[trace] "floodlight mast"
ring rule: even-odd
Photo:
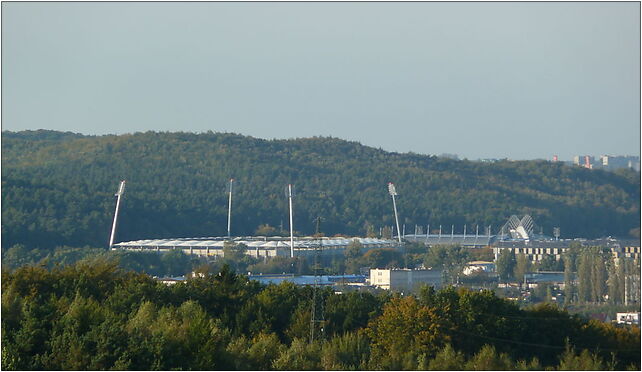
[[[392,197],[395,216],[396,224],[398,235],[398,239],[400,244],[402,243],[401,232],[399,223],[397,210],[395,196],[398,195],[396,191],[395,185],[389,181],[388,185],[388,189],[389,193]]]
[[[293,232],[293,220],[292,193],[292,185],[288,183],[288,189],[289,207],[290,229],[290,243],[291,258],[294,258],[294,253]]]
[[[116,206],[112,228],[110,236],[109,246],[110,250],[113,246],[117,224],[117,221],[119,210],[121,198],[124,193],[126,180],[122,180],[119,186],[119,188],[116,194],[114,195],[117,197],[117,201]]]
[[[229,182],[229,190],[228,211],[228,225],[227,223],[228,240],[231,240],[231,218],[232,200],[233,184],[234,180],[232,177]]]

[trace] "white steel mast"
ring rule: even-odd
[[[116,230],[117,225],[117,221],[119,210],[121,198],[123,194],[125,189],[125,185],[126,181],[122,180],[119,186],[119,188],[116,194],[117,200],[115,212],[110,237],[109,246],[110,250],[113,246]]]
[[[399,223],[397,210],[395,196],[398,195],[396,191],[395,185],[392,183],[388,183],[388,189],[389,193],[392,197],[396,223],[397,230],[399,243],[401,244],[402,243],[401,232]]]
[[[288,183],[288,188],[289,208],[290,230],[291,259],[292,258],[294,257],[293,228],[293,220],[292,193],[292,185]]]
[[[231,238],[231,218],[232,200],[233,184],[234,180],[232,177],[229,182],[229,191],[228,212],[228,219],[227,230],[228,234],[227,235],[229,241]]]

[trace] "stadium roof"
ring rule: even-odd
[[[482,235],[444,234],[440,235],[436,234],[430,234],[427,238],[426,234],[420,234],[416,235],[404,235],[404,240],[423,243],[427,245],[448,244],[466,246],[485,246],[489,245],[495,241],[496,237],[495,235]]]
[[[161,239],[147,239],[123,242],[114,244],[114,246],[122,248],[133,247],[165,248],[170,247],[205,247],[222,249],[227,238],[215,237],[208,238],[183,238]],[[290,242],[289,237],[246,237],[234,238],[233,242],[239,244],[243,244],[251,248],[261,248],[265,249],[286,248],[290,248]],[[365,247],[396,244],[396,242],[392,240],[373,238],[363,238],[357,237],[353,238],[339,237],[321,237],[322,245],[326,247],[346,247],[355,240]],[[319,245],[319,238],[311,237],[298,237],[294,239],[294,248],[311,248]]]

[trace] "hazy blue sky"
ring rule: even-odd
[[[42,128],[96,134],[144,131],[226,131],[266,138],[285,138],[330,135],[393,151],[431,154],[456,153],[464,157],[550,158],[554,153],[567,160],[575,154],[640,154],[640,3],[147,3],[3,3],[2,8],[2,129],[11,131]]]

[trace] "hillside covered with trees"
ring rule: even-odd
[[[456,226],[492,225],[495,232],[511,215],[530,214],[546,234],[550,235],[554,226],[561,227],[562,237],[627,236],[631,230],[640,226],[640,175],[632,171],[609,172],[590,170],[543,161],[502,161],[492,164],[448,159],[410,153],[393,153],[334,138],[310,138],[286,140],[266,140],[233,134],[207,133],[202,134],[149,132],[124,135],[92,136],[50,131],[2,132],[2,245],[4,249],[19,244],[32,248],[49,249],[62,245],[104,247],[107,243],[119,179],[127,180],[117,241],[152,238],[226,235],[227,183],[231,177],[238,181],[234,197],[232,232],[235,236],[254,234],[259,227],[277,232],[288,227],[287,202],[284,190],[288,182],[295,185],[295,229],[304,235],[314,232],[314,217],[322,216],[324,233],[358,235],[379,231],[380,226],[393,226],[393,213],[386,182],[397,184],[399,216],[407,225]]]

